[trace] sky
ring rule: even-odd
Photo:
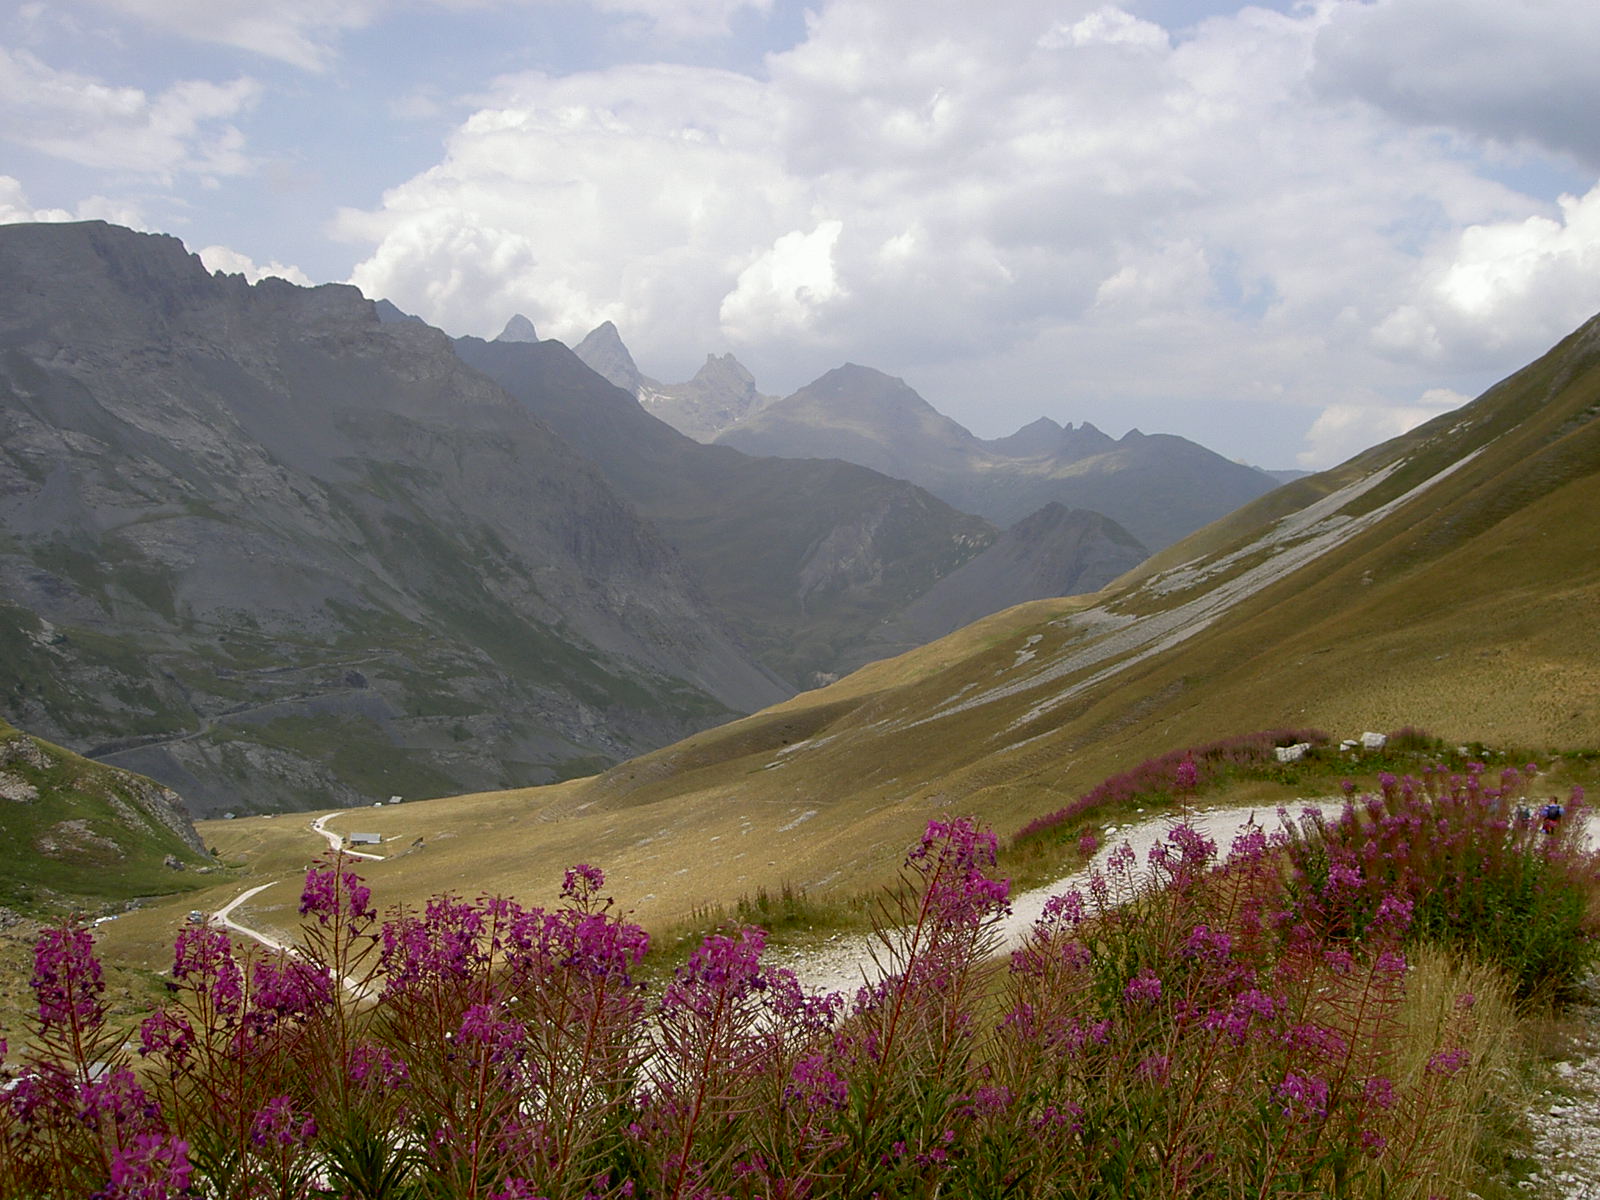
[[[456,335],[494,336],[515,312],[569,345],[610,319],[646,374],[669,384],[689,378],[709,354],[735,353],[765,393],[785,395],[845,361],[892,373],[981,437],[1000,437],[1039,417],[1186,435],[1226,455],[1267,467],[1320,469],[1478,395],[1600,310],[1600,13],[1592,0],[1119,0],[272,0],[8,0],[0,5],[0,221],[101,219],[178,236],[212,268],[310,283],[350,282]]]

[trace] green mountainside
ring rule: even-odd
[[[211,862],[177,794],[147,779],[99,764],[22,733],[0,721],[0,837],[8,848],[5,871],[0,874],[0,912],[43,916],[98,909],[140,897],[184,891],[205,885]]]

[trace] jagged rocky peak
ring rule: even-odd
[[[732,386],[755,392],[755,379],[753,374],[737,360],[732,353],[720,355],[708,354],[704,363],[694,377],[694,381],[703,384],[720,384]]]
[[[995,452],[1009,457],[1024,458],[1041,457],[1053,454],[1059,449],[1065,431],[1062,426],[1050,418],[1042,416],[1008,436],[991,440],[987,444]]]
[[[576,356],[598,374],[616,386],[637,395],[644,380],[613,322],[608,320],[590,332],[572,349]]]
[[[535,327],[531,320],[519,312],[512,316],[494,340],[500,342],[535,343],[540,340]]]

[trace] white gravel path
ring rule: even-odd
[[[1592,976],[1585,982],[1584,997],[1569,1011],[1576,1029],[1565,1049],[1565,1056],[1555,1063],[1552,1087],[1537,1098],[1528,1113],[1533,1132],[1535,1171],[1521,1186],[1532,1196],[1560,1197],[1564,1200],[1600,1200],[1600,976]]]
[[[1011,911],[998,926],[1004,950],[1020,947],[1048,900],[1075,887],[1086,890],[1091,871],[1104,868],[1106,857],[1123,845],[1131,846],[1142,871],[1151,848],[1184,818],[1179,812],[1170,812],[1132,825],[1107,830],[1104,842],[1087,868],[1040,887],[1014,895],[1010,901]],[[848,935],[819,948],[773,954],[773,963],[792,969],[801,983],[810,990],[851,994],[864,983],[876,981],[877,969],[871,952],[876,942],[868,935]],[[1217,843],[1219,857],[1225,857],[1235,837],[1253,821],[1270,831],[1278,827],[1276,809],[1265,810],[1255,806],[1188,810],[1187,823]],[[1326,808],[1342,801],[1311,801]],[[1297,802],[1296,813],[1306,802]]]

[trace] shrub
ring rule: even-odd
[[[1441,808],[1387,878],[1349,868],[1384,821],[1421,819],[1416,786],[1289,834],[1247,830],[1219,867],[1214,844],[1182,825],[1140,865],[1125,846],[1079,890],[1055,897],[1009,960],[993,961],[1009,888],[996,874],[996,839],[967,819],[931,822],[876,914],[876,971],[852,997],[807,994],[791,973],[762,963],[765,935],[754,926],[708,936],[652,1001],[635,978],[648,938],[604,898],[598,869],[574,867],[554,910],[445,896],[378,921],[361,881],[337,858],[307,874],[301,954],[240,954],[219,930],[185,929],[175,949],[173,1002],[143,1022],[137,1065],[107,1027],[89,935],[73,926],[47,933],[36,955],[34,1040],[0,1099],[0,1192],[8,1196],[465,1198],[1091,1196],[1419,1196],[1452,1192],[1489,1075],[1482,1024],[1496,1013],[1494,972],[1476,968],[1469,996],[1455,967],[1428,968],[1428,988],[1413,993],[1404,949],[1441,928],[1425,897],[1429,882],[1477,871],[1494,855],[1546,876],[1565,860],[1566,834],[1503,837],[1500,846],[1472,852],[1451,823],[1456,785],[1434,782]]]

